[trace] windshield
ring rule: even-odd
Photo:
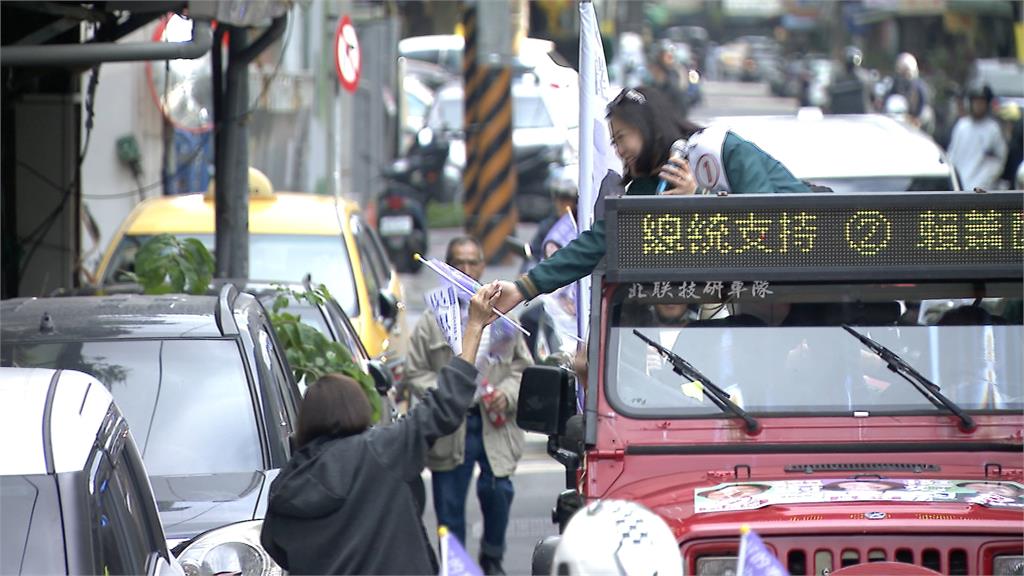
[[[187,475],[250,471],[262,469],[262,453],[249,384],[237,343],[230,340],[121,340],[111,341],[24,343],[5,343],[4,365],[77,370],[93,375],[109,389],[125,417],[150,475]]]
[[[325,284],[348,315],[355,317],[360,313],[354,279],[347,249],[342,239],[337,236],[266,234],[250,234],[249,278],[288,282],[301,282],[306,274],[311,274],[316,281]],[[126,235],[119,244],[106,270],[103,282],[108,284],[128,281],[123,272],[133,272],[135,255],[142,244],[153,236],[147,235]],[[212,253],[214,249],[214,236],[210,234],[178,234],[179,238],[198,238]]]
[[[971,285],[870,285],[824,286],[701,282],[621,285],[615,295],[610,333],[608,396],[624,412],[638,417],[662,415],[691,416],[720,415],[718,409],[702,394],[699,387],[684,380],[653,350],[632,333],[634,328],[686,359],[750,413],[823,414],[937,412],[937,408],[841,327],[846,323],[900,355],[964,410],[1006,410],[1018,412],[1024,407],[1022,356],[1021,298],[1019,284],[992,284],[984,286],[985,299],[974,299]]]
[[[543,100],[540,95],[522,95],[513,97],[513,129],[548,128],[553,127],[553,122]],[[431,119],[432,128],[453,131],[461,130],[463,123],[463,105],[460,92],[457,98],[446,97],[438,101],[438,110]],[[577,123],[575,117],[573,123]]]

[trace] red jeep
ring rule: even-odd
[[[622,198],[607,201],[608,252],[606,267],[595,274],[587,381],[579,384],[583,413],[574,415],[577,392],[567,371],[549,367],[532,368],[524,375],[519,418],[522,427],[551,435],[548,452],[567,466],[567,489],[558,499],[553,518],[562,527],[585,500],[614,498],[638,501],[665,518],[678,539],[685,573],[706,576],[734,574],[741,524],[757,532],[791,574],[1021,574],[1024,563],[1024,486],[1022,482],[1024,383],[1021,310],[1024,275],[1024,192],[995,193],[845,194]],[[554,536],[535,549],[534,573],[549,573]]]

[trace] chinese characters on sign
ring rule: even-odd
[[[803,212],[791,213],[783,212],[775,218],[748,213],[744,215],[715,213],[683,216],[667,214],[644,214],[642,222],[644,254],[672,254],[681,252],[698,253],[742,253],[751,252],[770,253],[809,252],[813,250],[818,230],[816,223],[817,216]]]
[[[763,299],[775,293],[770,289],[770,281],[755,281],[749,284],[743,281],[726,282],[722,281],[709,281],[701,283],[689,281],[679,283],[665,282],[643,283],[632,283],[627,294],[627,299],[631,300],[644,299],[669,299],[702,300],[704,296],[709,296],[709,301],[720,301],[725,291],[725,297],[730,300],[749,299]]]
[[[642,234],[641,248],[644,255],[668,256],[686,254],[726,255],[761,254],[789,255],[814,254],[825,257],[836,249],[851,256],[872,257],[891,251],[905,252],[909,249],[925,253],[948,252],[983,252],[995,250],[1024,250],[1024,220],[1020,211],[999,209],[894,211],[889,213],[878,210],[861,209],[830,213],[809,211],[726,212],[706,212],[682,214],[660,213],[643,213],[639,221]]]

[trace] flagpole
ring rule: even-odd
[[[473,292],[456,281],[443,271],[435,266],[427,260],[422,258],[420,254],[416,253],[413,258],[425,265],[437,274],[469,295],[474,296]],[[526,330],[523,326],[505,314],[492,307],[491,310],[499,316],[508,322],[526,336],[531,336],[530,332]]]

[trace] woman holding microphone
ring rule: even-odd
[[[662,194],[673,195],[688,195],[717,192],[736,193],[797,193],[810,191],[806,184],[795,178],[785,166],[752,143],[729,131],[718,129],[704,129],[680,118],[664,95],[652,87],[624,89],[608,106],[606,115],[614,148],[623,163],[624,173],[620,188],[611,192],[629,196]],[[497,310],[507,312],[523,301],[556,290],[590,274],[605,254],[605,237],[604,222],[598,219],[593,227],[513,282],[501,281],[502,291],[496,305]],[[688,147],[698,146],[702,174],[697,178],[687,160],[671,153],[674,142],[687,141]]]

